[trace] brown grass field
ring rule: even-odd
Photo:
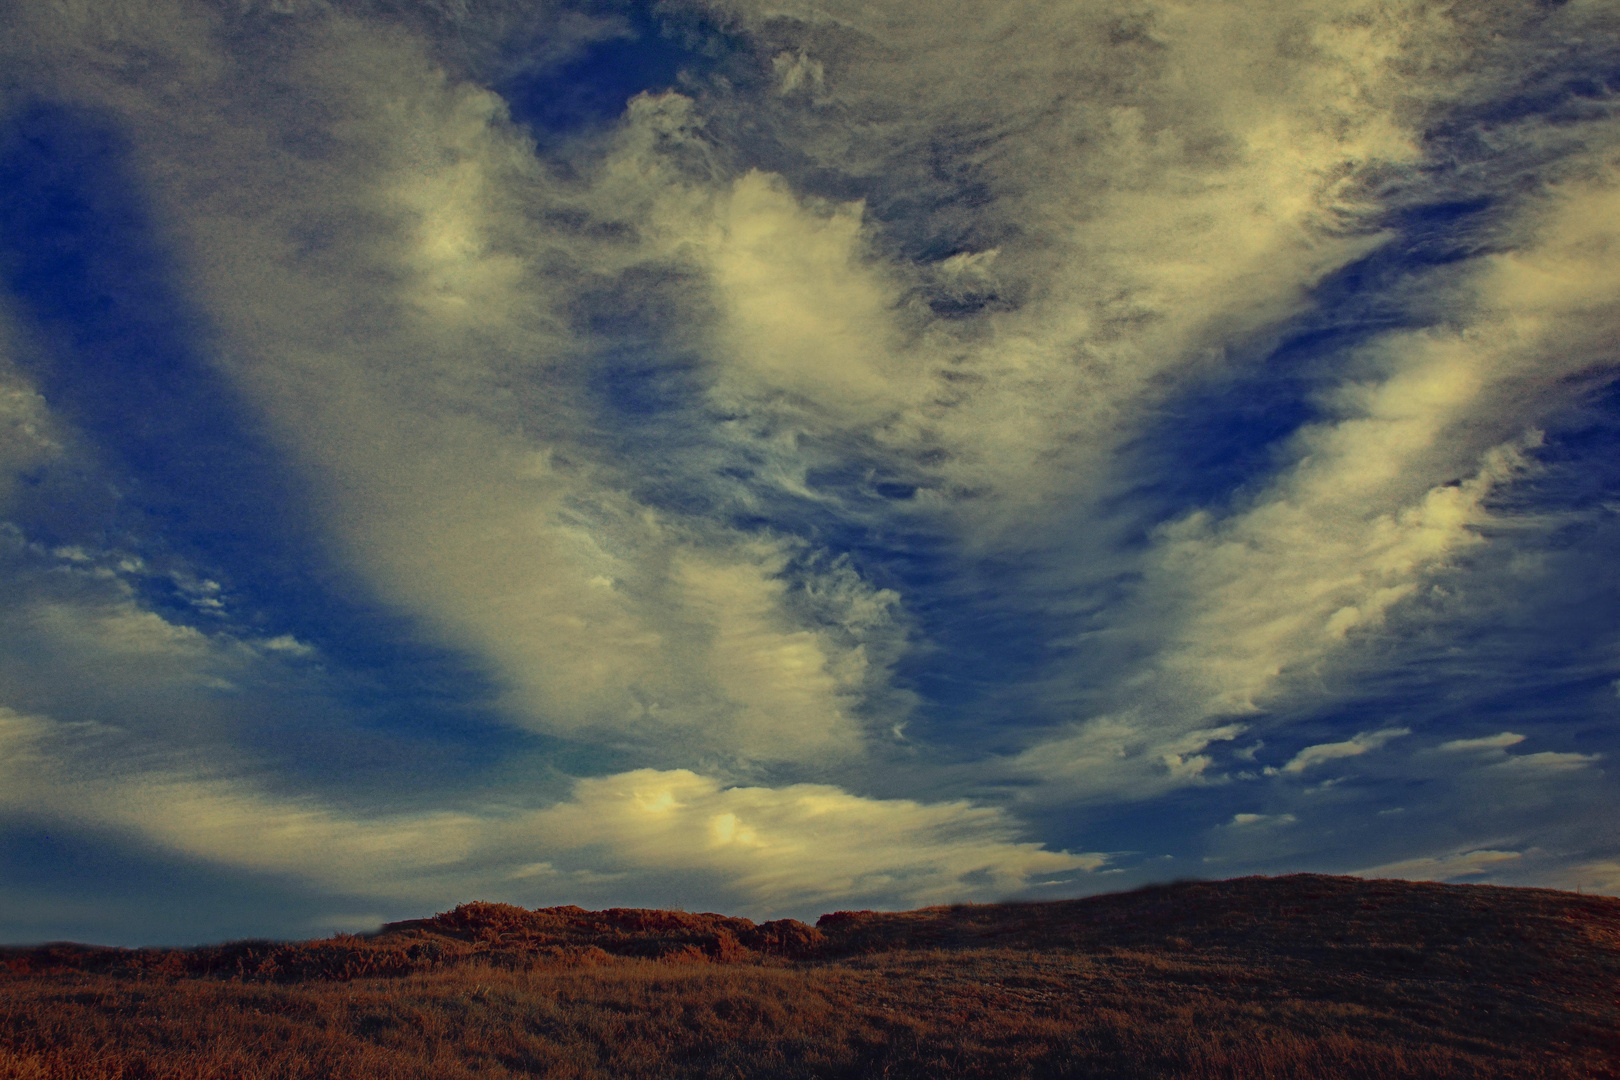
[[[940,907],[902,913],[836,912],[812,926],[666,911],[465,905],[431,919],[392,924],[375,934],[297,943],[241,942],[200,948],[127,950],[61,945],[0,949],[0,1079],[100,1080],[346,1078],[933,1078],[1144,1077],[1207,1078],[1620,1078],[1620,900],[1551,891],[1300,876],[1173,884],[1072,901]]]

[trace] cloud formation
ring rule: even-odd
[[[1380,748],[1391,740],[1412,734],[1407,728],[1389,728],[1376,731],[1359,733],[1350,739],[1341,742],[1311,745],[1301,750],[1280,769],[1284,773],[1301,773],[1315,766],[1331,761],[1355,757]]]
[[[908,0],[690,0],[661,4],[78,1],[0,5],[0,278],[0,678],[12,822],[48,818],[200,864],[302,882],[339,911],[502,888],[515,898],[703,896],[763,913],[1084,889],[1104,861],[1136,882],[1219,858],[1244,871],[1321,867],[1414,875],[1543,874],[1613,862],[1612,843],[1588,824],[1612,798],[1613,522],[1619,500],[1620,148],[1612,9],[1601,3],[1035,3],[922,7]],[[1375,822],[1399,811],[1411,848],[1390,850]]]
[[[4,808],[75,825],[113,829],[190,857],[242,868],[292,875],[351,895],[445,903],[467,885],[534,904],[655,891],[661,875],[696,878],[683,886],[684,895],[760,914],[805,914],[828,902],[864,900],[916,904],[1004,895],[1060,873],[1067,882],[1106,863],[1105,855],[1058,853],[1018,839],[1018,826],[1002,811],[973,805],[862,798],[821,783],[774,788],[729,786],[685,770],[640,770],[580,780],[567,799],[540,810],[494,809],[358,815],[309,797],[280,797],[241,777],[102,764],[98,744],[129,742],[129,732],[0,711],[0,745],[6,766]]]
[[[1476,877],[1504,864],[1513,862],[1521,857],[1520,852],[1486,849],[1479,849],[1426,858],[1407,860],[1355,872],[1357,876],[1372,878],[1402,878],[1410,880],[1450,881],[1460,878]]]

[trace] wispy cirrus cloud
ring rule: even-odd
[[[1139,879],[1203,864],[1525,875],[1610,857],[1587,823],[1612,792],[1599,695],[1616,674],[1609,626],[1620,272],[1613,12],[1593,0],[1556,6],[1022,3],[924,9],[904,0],[614,4],[120,3],[2,6],[5,134],[1,141],[0,696],[25,771],[6,813],[48,815],[202,864],[317,884],[330,911],[498,885],[516,898],[702,896],[763,911],[1010,895],[1056,875],[1081,890],[1104,851]],[[1394,851],[1369,822],[1398,809],[1410,847]],[[1394,791],[1419,779],[1434,794],[1425,810]],[[1497,848],[1561,852],[1509,864]]]
[[[1278,771],[1285,773],[1301,773],[1315,766],[1331,761],[1355,757],[1380,748],[1392,740],[1412,734],[1409,728],[1389,728],[1376,731],[1360,733],[1348,740],[1334,743],[1317,744],[1303,748]]]

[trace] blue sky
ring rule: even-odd
[[[342,0],[71,0],[0,8],[0,940],[144,943],[311,936],[425,914],[465,900],[681,907],[763,917],[1118,890],[1150,880],[1308,871],[1620,891],[1614,760],[1620,748],[1620,367],[1620,18],[1606,2],[1011,3],[678,0],[649,4]]]

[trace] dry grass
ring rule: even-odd
[[[480,904],[371,935],[291,945],[245,943],[194,950],[4,950],[0,990],[0,1078],[409,1078],[1068,1077],[1303,1078],[1469,1077],[1620,1078],[1620,901],[1556,893],[1298,876],[1170,886],[1058,904],[962,906],[893,914],[835,913],[815,928],[667,912],[539,910]]]

